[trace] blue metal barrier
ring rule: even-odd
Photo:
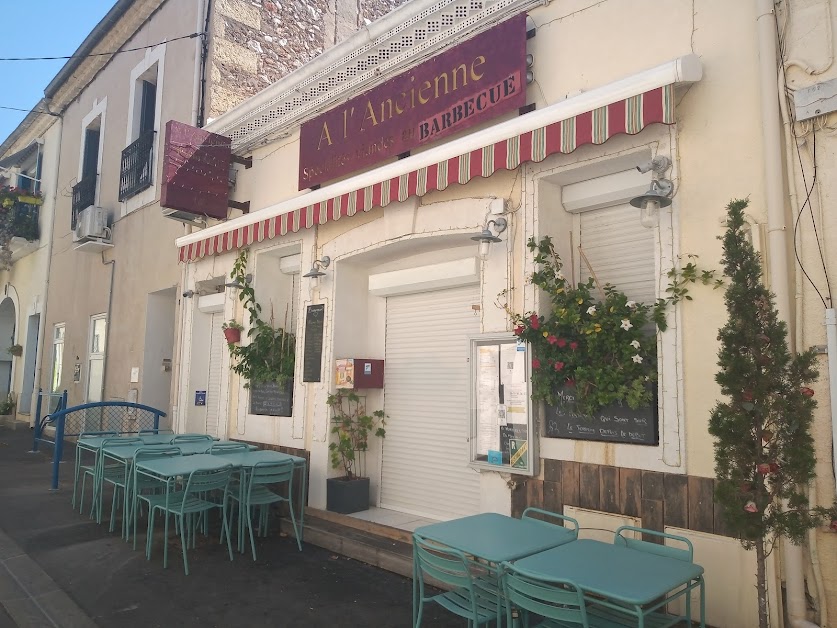
[[[54,446],[56,442],[43,438],[43,428],[51,419],[51,412],[57,412],[66,408],[68,392],[65,390],[61,393],[45,393],[39,388],[37,400],[34,427],[33,452],[37,452],[40,441]],[[42,401],[45,396],[50,400],[47,407],[48,413],[42,418],[41,414],[42,410]],[[57,404],[54,410],[51,409],[52,400],[57,397]]]
[[[40,419],[40,395],[36,412],[36,433],[33,451],[37,451],[38,442],[54,444],[51,490],[57,490],[60,465],[63,453],[64,441],[66,437],[77,437],[85,433],[107,431],[122,434],[131,434],[146,431],[158,432],[161,418],[167,416],[165,412],[142,404],[118,401],[88,403],[66,408],[67,394],[65,390],[57,410]],[[43,428],[48,423],[55,427],[55,441],[43,438]]]

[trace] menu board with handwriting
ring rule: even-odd
[[[584,415],[577,411],[575,400],[575,388],[565,387],[557,392],[557,403],[553,406],[546,406],[545,425],[545,437],[625,443],[641,445],[657,445],[659,441],[657,405],[656,393],[652,402],[648,407],[632,409],[626,405],[613,405],[604,407],[592,415]]]

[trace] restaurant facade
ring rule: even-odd
[[[206,148],[200,167],[228,167],[210,153],[229,144],[232,153],[230,211],[224,190],[182,210],[204,215],[205,225],[176,240],[184,275],[179,331],[176,428],[305,452],[310,461],[308,506],[325,510],[328,478],[341,474],[330,465],[331,395],[351,367],[353,387],[368,409],[387,413],[386,438],[371,441],[367,464],[375,520],[403,527],[490,511],[514,515],[531,505],[574,516],[594,539],[621,525],[636,525],[687,536],[707,574],[707,623],[718,626],[757,626],[754,555],[730,537],[713,502],[714,452],[707,421],[720,393],[716,383],[719,328],[727,321],[722,291],[699,285],[667,312],[667,328],[656,335],[657,382],[650,408],[587,421],[531,401],[532,349],[516,341],[514,313],[549,315],[550,300],[528,280],[536,268],[526,242],[551,237],[569,281],[616,285],[632,302],[651,303],[666,296],[671,269],[695,260],[700,268],[719,272],[726,204],[733,198],[750,198],[747,220],[753,244],[765,262],[766,278],[799,347],[816,344],[822,332],[789,306],[792,293],[801,307],[810,289],[795,278],[783,221],[800,209],[782,187],[798,174],[772,170],[783,123],[776,94],[775,15],[763,2],[624,2],[497,0],[412,0],[204,127],[197,144]],[[816,529],[801,548],[784,547],[768,561],[771,618],[825,622],[828,610],[837,613],[837,570],[817,557],[835,549],[833,534]],[[239,295],[251,288],[265,320],[295,337],[295,368],[289,388],[269,390],[232,372],[237,360],[220,339],[231,320],[243,325],[242,345],[253,327]],[[827,388],[823,385],[815,430],[824,434],[814,501],[830,506],[834,493],[830,460]],[[817,21],[806,9],[784,34],[791,47],[795,30]],[[166,180],[172,190],[197,181],[181,173]],[[220,202],[219,220],[205,218]]]

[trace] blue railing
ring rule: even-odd
[[[118,401],[88,403],[67,408],[67,391],[63,393],[56,410],[40,419],[42,394],[40,390],[36,409],[35,432],[33,451],[37,451],[40,442],[54,445],[53,455],[52,490],[58,490],[59,467],[63,453],[64,440],[68,437],[77,437],[84,433],[97,432],[105,432],[127,434],[159,430],[160,419],[166,416],[165,412],[142,404]],[[43,430],[48,425],[55,426],[54,441],[43,437]]]

